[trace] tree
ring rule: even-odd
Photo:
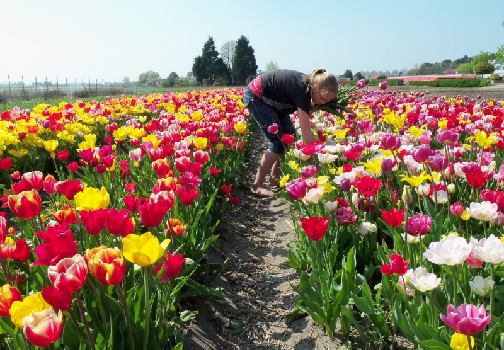
[[[265,71],[269,71],[279,69],[279,67],[277,63],[272,61],[268,61],[270,62],[267,62],[265,67]]]
[[[347,78],[351,80],[353,79],[353,74],[351,70],[347,69],[342,76],[343,78]]]
[[[354,78],[358,80],[363,79],[364,79],[364,75],[360,72],[357,72],[354,76]]]
[[[473,65],[470,63],[462,63],[456,68],[456,72],[460,74],[468,74],[473,73]]]
[[[504,45],[503,45],[499,47],[495,55],[496,62],[502,64],[504,64]]]
[[[129,77],[127,76],[123,78],[122,81],[122,85],[123,87],[127,87],[131,86],[131,82]]]
[[[236,49],[235,50],[235,55],[233,56],[232,73],[235,83],[240,84],[245,84],[250,77],[255,76],[258,68],[255,57],[254,53],[254,49],[249,45],[249,41],[246,37],[242,35],[237,41]]]
[[[158,73],[151,70],[140,74],[138,80],[137,85],[139,85],[148,84],[153,85],[161,79],[159,73]]]
[[[490,74],[494,72],[495,68],[491,63],[487,62],[481,62],[474,65],[474,66],[473,70],[475,74]]]
[[[484,52],[480,52],[480,54],[479,54],[472,59],[471,64],[472,64],[474,68],[478,63],[487,62],[496,58],[495,55],[495,53]]]
[[[228,68],[231,72],[232,66],[232,60],[235,52],[236,42],[237,41],[228,41],[221,47],[220,51],[220,55],[224,63]]]
[[[193,65],[193,73],[199,83],[213,84],[217,78],[227,81],[230,76],[229,70],[216,50],[214,41],[212,37],[210,37],[205,43],[202,50],[202,55],[195,58]]]
[[[174,86],[177,79],[179,79],[179,77],[177,73],[175,72],[171,72],[168,77],[167,79],[168,87],[172,87]]]

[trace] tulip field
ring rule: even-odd
[[[14,108],[0,112],[0,177],[4,191],[0,219],[0,338],[7,349],[34,349],[41,346],[56,349],[184,349],[181,326],[195,317],[198,311],[181,308],[182,299],[199,296],[220,299],[219,291],[210,284],[223,265],[205,263],[205,252],[217,239],[216,229],[222,220],[232,218],[232,207],[239,202],[232,189],[239,185],[248,146],[251,120],[241,100],[243,88],[106,98],[102,101],[65,101],[55,105],[42,104],[30,109]],[[278,194],[291,203],[297,239],[289,243],[288,264],[299,276],[299,283],[291,286],[299,297],[287,321],[307,314],[331,336],[357,334],[368,343],[390,339],[399,332],[420,349],[504,349],[504,238],[501,231],[504,224],[504,164],[504,102],[420,93],[387,91],[386,83],[372,91],[359,82],[358,87],[347,88],[347,110],[342,113],[314,112],[311,118],[316,141],[307,146],[295,135],[278,135],[288,147]],[[291,121],[300,129],[295,113]]]

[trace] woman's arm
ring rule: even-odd
[[[298,111],[298,116],[301,129],[302,138],[304,142],[308,145],[312,143],[315,140],[311,129],[310,117],[309,116],[305,111],[299,108],[298,107],[297,113]]]

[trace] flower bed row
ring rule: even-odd
[[[198,310],[183,310],[177,305],[184,297],[200,295],[218,299],[221,292],[208,284],[223,265],[202,264],[206,249],[219,237],[213,233],[229,206],[240,200],[231,194],[243,165],[247,115],[241,102],[242,89],[220,90],[114,98],[103,101],[62,103],[57,106],[39,105],[32,110],[14,109],[0,113],[0,165],[4,192],[0,217],[0,339],[11,349],[31,349],[35,346],[75,349],[161,349],[168,345],[183,348],[180,325],[195,316]]]
[[[501,335],[504,331],[504,293],[503,284],[504,240],[502,236],[504,197],[502,186],[504,179],[503,151],[504,143],[504,102],[474,100],[459,95],[451,98],[424,93],[389,92],[381,85],[382,90],[361,90],[354,93],[355,101],[341,117],[325,113],[315,113],[311,123],[320,140],[307,146],[299,142],[293,144],[283,167],[282,196],[290,200],[297,213],[294,220],[299,239],[289,245],[289,264],[300,274],[300,284],[293,287],[300,296],[289,319],[308,312],[333,338],[338,320],[345,336],[355,331],[368,342],[390,338],[399,331],[422,349],[498,349],[504,346]]]

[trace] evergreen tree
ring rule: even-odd
[[[195,58],[192,71],[199,84],[205,82],[208,84],[213,84],[217,78],[222,78],[226,84],[229,80],[229,71],[216,49],[214,41],[212,37],[210,37],[205,43],[202,50],[202,55]]]
[[[242,35],[237,41],[235,52],[232,62],[232,74],[234,78],[235,83],[240,84],[245,84],[248,78],[255,76],[257,71],[258,66],[257,66],[253,48],[249,45],[249,41],[246,37]]]

